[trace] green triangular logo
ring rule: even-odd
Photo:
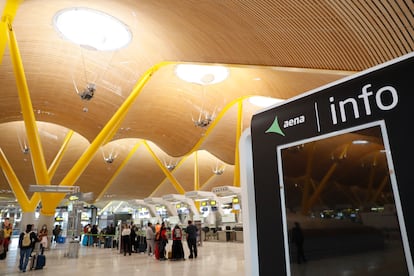
[[[276,116],[272,124],[269,128],[269,129],[266,130],[265,133],[275,133],[279,134],[283,136],[285,136],[285,135],[281,129],[279,125],[277,116]]]

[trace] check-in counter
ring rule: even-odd
[[[235,241],[239,242],[243,242],[243,231],[235,231]]]
[[[235,241],[236,239],[236,232],[233,230],[223,230],[221,231],[217,231],[218,236],[218,240],[221,241],[225,242],[228,241]]]

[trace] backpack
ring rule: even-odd
[[[31,245],[31,242],[30,233],[28,233],[24,232],[23,240],[22,241],[22,245],[23,247],[27,247]]]
[[[175,229],[174,230],[174,237],[179,239],[180,237],[181,239],[181,230],[177,228]]]

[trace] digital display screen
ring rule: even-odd
[[[357,266],[354,271],[369,271],[375,274],[381,274],[386,260],[388,275],[409,275],[403,247],[408,248],[408,240],[405,231],[400,230],[403,220],[401,207],[391,154],[384,122],[380,121],[325,135],[310,138],[277,147],[279,177],[280,181],[286,264],[288,275],[300,275],[305,262],[307,273],[325,275],[332,271],[333,261],[338,270],[342,270],[339,266]]]

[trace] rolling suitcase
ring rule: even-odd
[[[40,254],[35,257],[35,264],[34,269],[43,269],[44,265],[45,267],[46,261],[46,256],[41,254]]]
[[[138,252],[141,253],[145,252],[147,247],[146,238],[145,236],[139,236]]]

